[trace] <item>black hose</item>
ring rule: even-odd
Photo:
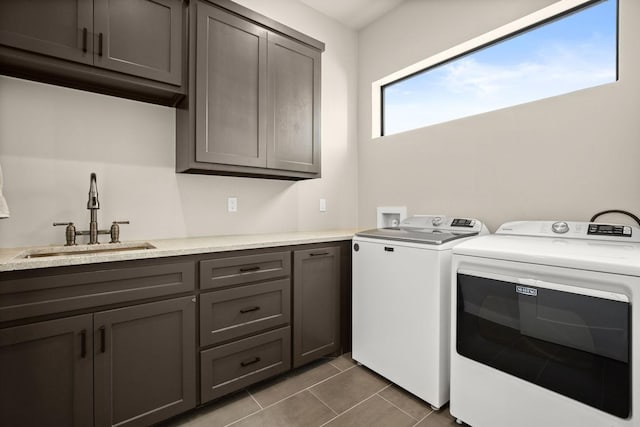
[[[590,218],[590,222],[594,222],[599,216],[610,213],[618,213],[626,215],[634,219],[639,226],[640,226],[640,218],[637,216],[627,211],[621,210],[613,209],[611,210],[607,210],[599,212],[593,215],[591,219]]]

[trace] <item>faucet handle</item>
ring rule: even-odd
[[[73,222],[55,222],[54,221],[53,226],[66,226],[65,234],[66,242],[65,246],[75,246],[76,244],[76,229]]]
[[[131,223],[128,220],[124,221],[113,221],[110,230],[111,239],[110,243],[120,243],[119,236],[120,231],[119,228],[119,224],[127,224]]]

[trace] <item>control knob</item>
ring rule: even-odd
[[[441,217],[437,216],[439,217],[434,217],[432,220],[432,225],[434,226],[438,226],[442,225],[443,221],[442,217]]]
[[[566,223],[568,222],[560,221],[552,224],[552,230],[554,233],[561,234],[567,233],[569,230],[569,225]]]

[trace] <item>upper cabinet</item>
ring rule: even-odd
[[[249,176],[288,179],[316,178],[320,176],[320,86],[321,56],[324,44],[227,0],[194,1],[190,7],[189,88],[187,97],[177,108],[177,171],[181,172]]]
[[[78,0],[34,1],[2,0],[0,4],[0,71],[5,74],[158,103],[173,105],[184,95],[183,82],[183,46],[185,42],[184,24],[186,13],[185,5],[179,0]]]
[[[182,5],[180,1],[172,0],[94,0],[94,64],[100,67],[180,86],[182,79]]]

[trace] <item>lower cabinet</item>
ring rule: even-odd
[[[160,421],[195,407],[195,302],[192,296],[100,312],[94,315],[94,366],[95,426],[143,426]]]
[[[17,427],[44,426],[91,426],[93,422],[93,361],[91,348],[93,327],[91,314],[83,315],[0,330],[0,425]]]
[[[323,247],[312,249],[295,251],[293,267],[294,274],[293,285],[293,368],[298,367],[339,350],[340,346],[340,247]]]
[[[286,327],[275,330],[202,351],[200,355],[201,375],[201,397],[203,403],[262,380],[287,371],[291,368],[290,345],[291,327]]]
[[[0,425],[21,426],[49,425],[54,426],[137,426],[148,425],[195,407],[195,304],[192,296],[174,299],[42,322],[0,330]]]

